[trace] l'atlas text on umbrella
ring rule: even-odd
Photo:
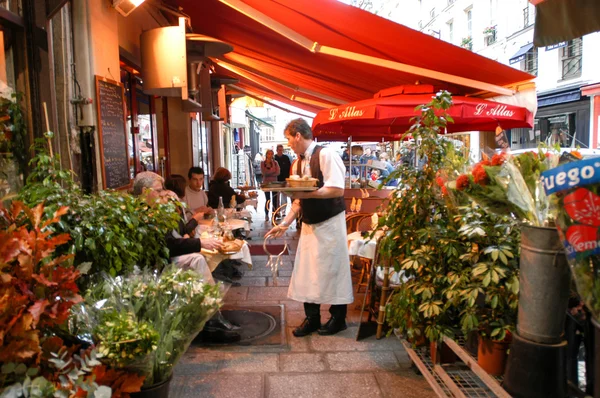
[[[487,104],[480,103],[476,106],[475,115],[480,115],[484,114],[490,116],[497,116],[510,117],[514,116],[515,111],[508,110],[506,105],[498,105],[491,109],[486,112]]]
[[[350,106],[348,107],[347,107],[338,115],[339,108],[336,108],[330,109],[330,115],[329,120],[333,120],[337,118],[340,119],[348,118],[353,117],[361,117],[364,113],[364,111],[359,109],[357,110],[355,106]]]

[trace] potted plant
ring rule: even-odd
[[[173,368],[196,336],[203,328],[205,323],[222,305],[219,286],[203,283],[200,275],[191,270],[186,270],[170,265],[161,272],[148,270],[122,277],[113,278],[107,274],[89,288],[85,297],[85,302],[76,309],[75,314],[77,330],[73,331],[81,336],[92,336],[94,342],[98,344],[99,359],[113,367],[146,376],[143,390],[168,391]]]
[[[540,149],[538,152],[526,152],[516,156],[500,153],[475,165],[470,172],[461,175],[454,181],[448,184],[449,188],[464,193],[487,211],[502,215],[510,215],[520,222],[520,229],[522,233],[521,248],[520,265],[520,273],[521,283],[517,330],[520,336],[532,341],[544,344],[556,344],[561,341],[564,327],[564,314],[567,308],[570,282],[570,272],[553,221],[556,216],[556,209],[551,204],[540,185],[540,173],[557,166],[559,159],[558,151]]]
[[[129,392],[139,391],[144,377],[111,371],[97,362],[95,349],[80,350],[77,346],[67,347],[56,334],[60,328],[64,328],[70,309],[81,300],[76,283],[81,271],[73,266],[73,255],[56,256],[56,248],[69,241],[69,235],[53,233],[53,229],[68,209],[60,208],[48,219],[44,218],[44,208],[41,204],[31,209],[20,202],[13,202],[8,209],[0,201],[0,329],[0,361],[2,365],[0,376],[0,395],[10,397],[33,396],[42,397],[65,396],[81,396],[90,392],[99,397],[110,397],[113,392],[127,398]]]
[[[461,206],[460,234],[467,240],[466,249],[460,258],[469,264],[470,277],[461,287],[461,328],[465,336],[474,331],[479,334],[478,364],[491,375],[503,375],[510,338],[515,328],[517,317],[519,286],[519,241],[520,235],[517,223],[513,218],[488,213],[476,205]]]
[[[19,193],[19,198],[29,205],[34,206],[43,201],[45,214],[51,214],[63,205],[69,208],[55,227],[56,231],[67,233],[71,236],[70,243],[58,249],[62,253],[74,253],[76,263],[90,262],[91,266],[89,275],[105,272],[113,276],[130,274],[137,267],[161,268],[168,264],[169,256],[165,241],[166,234],[175,228],[180,217],[175,203],[161,203],[150,207],[143,198],[116,191],[103,191],[96,194],[86,195],[79,189],[70,172],[61,169],[58,156],[51,156],[46,152],[44,141],[38,141],[35,147],[36,155],[31,161],[32,169],[25,186]],[[77,280],[80,286],[85,287],[88,282],[88,275]]]
[[[456,225],[443,195],[444,188],[436,184],[436,178],[454,151],[453,145],[437,135],[451,119],[444,113],[451,105],[451,96],[446,92],[441,92],[428,104],[418,107],[421,113],[408,133],[420,141],[417,156],[424,161],[422,167],[402,167],[388,177],[400,180],[401,185],[390,199],[383,216],[379,218],[379,228],[385,232],[380,247],[385,256],[391,258],[397,271],[402,272],[408,280],[397,289],[387,310],[387,319],[390,326],[407,337],[414,344],[425,344],[424,337],[433,342],[439,342],[444,335],[453,336],[458,326],[458,314],[454,302],[459,298],[452,292],[456,287],[453,282],[462,265],[459,256],[461,243],[458,238]]]
[[[460,46],[466,49],[471,50],[472,50],[472,38],[471,36],[467,36],[461,40],[461,42]]]
[[[490,27],[486,27],[483,31],[484,36],[494,36],[496,32],[496,26],[488,26]]]

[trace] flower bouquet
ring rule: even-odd
[[[513,215],[518,219],[535,226],[544,226],[554,215],[544,191],[540,185],[540,176],[542,172],[557,166],[559,161],[558,152],[526,152],[516,156],[505,153],[498,153],[474,165],[470,172],[460,175],[456,180],[449,183],[447,187],[465,194],[487,211],[502,215]]]
[[[171,265],[160,274],[147,270],[130,276],[114,278],[107,276],[88,290],[84,303],[76,312],[78,334],[82,339],[86,336],[93,336],[93,341],[98,344],[101,360],[118,369],[133,371],[147,376],[143,385],[147,386],[167,380],[171,375],[174,366],[196,336],[203,328],[206,321],[212,317],[222,304],[218,285],[210,285],[203,282],[200,275],[191,270],[183,270]]]
[[[552,170],[547,171],[542,174],[543,185],[547,194],[556,197],[558,204],[558,211],[556,222],[560,238],[563,243],[568,261],[580,296],[596,320],[600,319],[600,180],[600,162],[598,157],[564,164]]]

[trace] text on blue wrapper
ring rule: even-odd
[[[594,183],[600,182],[600,158],[593,158],[565,164],[546,171],[542,173],[542,183],[546,194],[550,194],[572,188],[576,186],[583,186]]]

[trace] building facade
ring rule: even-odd
[[[411,0],[403,2],[386,1],[381,3],[378,14],[415,29],[536,76],[537,108],[534,129],[514,129],[508,133],[512,148],[535,148],[541,141],[550,144],[558,143],[562,146],[579,146],[583,148],[597,148],[600,100],[598,86],[600,79],[600,71],[597,67],[600,55],[600,33],[593,33],[574,40],[543,48],[537,48],[532,44],[536,9],[526,0]]]

